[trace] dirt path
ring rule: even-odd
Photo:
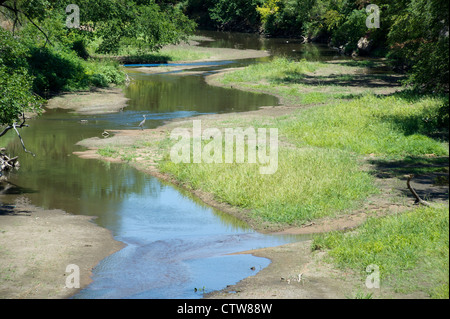
[[[86,287],[91,281],[91,271],[100,261],[109,255],[121,249],[122,243],[115,241],[109,231],[94,224],[91,217],[70,215],[60,210],[45,210],[31,205],[25,200],[17,202],[15,206],[1,206],[0,211],[0,299],[54,299],[67,298],[77,293],[80,289],[70,288],[66,288],[66,279],[73,275],[73,270],[66,271],[68,265],[77,265],[80,270],[80,288]],[[69,285],[76,282],[69,279]]]

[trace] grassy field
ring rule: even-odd
[[[250,210],[251,218],[261,223],[275,223],[283,225],[301,225],[315,219],[327,216],[332,216],[346,209],[354,208],[357,202],[377,191],[372,182],[372,177],[359,169],[355,158],[349,153],[317,148],[290,149],[282,147],[279,151],[278,158],[279,165],[276,173],[272,175],[261,175],[257,164],[240,163],[226,164],[174,164],[168,157],[160,163],[159,169],[163,172],[173,175],[180,181],[189,185],[195,189],[200,189],[214,194],[216,199],[236,207]]]
[[[312,105],[328,103],[340,100],[353,99],[369,93],[378,94],[391,93],[398,89],[398,85],[393,85],[401,76],[392,76],[384,74],[368,74],[368,65],[374,67],[379,66],[378,62],[356,61],[310,62],[304,60],[297,62],[293,62],[285,58],[276,58],[271,62],[252,65],[246,68],[224,74],[220,81],[223,85],[230,85],[277,95],[285,105]]]
[[[407,97],[395,96],[381,97],[370,94],[350,101],[341,101],[316,108],[312,108],[298,112],[294,117],[285,117],[278,120],[278,125],[290,140],[294,141],[299,145],[309,145],[324,148],[335,148],[363,155],[371,154],[378,156],[396,158],[402,158],[406,156],[422,156],[426,154],[433,154],[437,156],[448,155],[448,145],[428,136],[434,131],[432,120],[437,115],[442,103],[442,98],[428,97],[419,98],[412,101]],[[428,123],[425,119],[429,119]]]
[[[273,175],[261,177],[255,165],[245,164],[173,164],[168,157],[160,163],[160,169],[195,188],[211,192],[220,200],[235,206],[249,209],[255,217],[265,221],[293,225],[301,225],[315,218],[331,216],[350,208],[376,191],[371,175],[361,170],[361,165],[357,160],[369,155],[385,159],[401,159],[407,157],[418,157],[427,155],[448,156],[448,144],[430,137],[431,133],[438,130],[433,124],[442,103],[443,97],[417,97],[406,94],[395,94],[391,96],[377,96],[367,91],[363,96],[345,100],[337,99],[330,103],[298,110],[295,114],[273,118],[219,122],[215,123],[216,127],[255,127],[278,128],[280,136],[287,144],[280,146],[278,171]],[[222,79],[223,83],[243,83],[258,86],[261,81],[277,88],[279,80],[290,74],[290,78],[300,79],[317,70],[324,67],[324,63],[292,62],[285,59],[277,59],[271,63],[259,64],[234,72],[226,73]],[[300,97],[303,91],[296,91]],[[348,67],[338,67],[348,71]]]

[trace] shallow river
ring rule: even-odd
[[[208,86],[203,76],[224,67],[236,67],[269,60],[265,58],[239,61],[225,61],[218,65],[199,65],[197,70],[202,70],[206,74],[188,75],[175,75],[167,74],[147,75],[130,72],[134,80],[126,90],[126,96],[131,99],[124,111],[116,114],[82,116],[59,110],[49,110],[39,118],[29,121],[30,127],[23,130],[22,134],[28,149],[37,154],[35,158],[23,153],[17,139],[12,137],[8,149],[11,153],[20,154],[21,169],[10,178],[11,187],[5,197],[12,202],[16,196],[27,196],[34,205],[48,209],[61,209],[74,214],[97,216],[95,223],[112,231],[116,239],[125,243],[126,247],[102,261],[93,271],[93,283],[73,298],[201,298],[203,293],[221,289],[254,274],[270,264],[269,260],[248,255],[229,255],[236,252],[279,245],[304,239],[293,236],[262,235],[250,229],[247,225],[232,217],[215,210],[181,190],[123,164],[104,163],[100,161],[80,159],[71,153],[83,149],[75,145],[79,140],[100,135],[106,129],[136,129],[144,113],[148,114],[146,128],[158,127],[167,119],[188,117],[203,114],[253,110],[262,106],[277,105],[278,101],[273,96]],[[206,36],[213,37],[215,41],[201,43],[206,46],[248,49],[269,50],[273,56],[282,55],[313,60],[331,59],[336,53],[323,47],[311,45],[301,45],[297,40],[281,39],[261,39],[253,35],[205,32]],[[83,124],[80,120],[88,120],[88,124]]]

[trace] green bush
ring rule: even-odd
[[[67,90],[81,89],[87,87],[88,82],[88,78],[85,74],[81,59],[74,53],[69,53],[49,48],[40,48],[34,47],[30,49],[31,56],[28,59],[30,73],[35,77],[34,84],[34,91],[40,95],[45,96],[49,94]]]
[[[85,61],[72,51],[59,50],[52,48],[38,48],[34,47],[30,49],[31,54],[28,60],[30,73],[35,77],[33,87],[35,92],[42,96],[46,96],[63,91],[85,90],[92,86],[97,87],[106,87],[112,84],[120,84],[124,82],[125,77],[124,73],[120,70],[118,62],[95,60]]]
[[[17,39],[13,37],[11,33],[0,28],[0,125],[11,124],[19,120],[23,112],[28,111],[39,111],[43,101],[38,97],[32,94],[32,84],[33,79],[28,72],[26,66],[27,49]]]
[[[217,0],[209,10],[211,20],[215,23],[217,28],[224,30],[233,30],[246,31],[256,29],[259,24],[259,16],[256,10],[259,1],[255,0]]]

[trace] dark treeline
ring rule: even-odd
[[[116,55],[123,47],[133,47],[139,52],[157,51],[167,44],[175,44],[188,39],[196,29],[210,29],[226,31],[255,32],[267,36],[299,37],[307,41],[325,42],[347,54],[368,55],[387,58],[393,67],[408,72],[407,84],[417,91],[426,92],[448,93],[449,75],[449,4],[446,0],[226,0],[46,0],[0,0],[0,126],[21,121],[23,110],[35,111],[41,104],[40,96],[45,98],[62,91],[70,91],[122,83],[124,78],[117,61],[91,58],[87,50],[88,45],[93,46],[98,54]],[[79,26],[74,28],[67,27],[68,7],[75,4],[79,9]],[[379,10],[379,28],[376,24],[375,12],[367,12],[368,5],[375,5]]]
[[[184,1],[172,1],[182,8],[186,14],[198,24],[200,28],[226,31],[257,32],[266,36],[289,37],[300,37],[306,41],[325,42],[347,54],[368,55],[380,57],[387,57],[394,68],[409,71],[409,84],[418,90],[448,92],[449,72],[448,66],[449,52],[449,2],[445,0],[280,0],[186,0]],[[367,26],[366,21],[373,12],[365,11],[371,3],[379,8],[379,27],[374,27],[374,23]],[[372,15],[368,21],[375,22]]]

